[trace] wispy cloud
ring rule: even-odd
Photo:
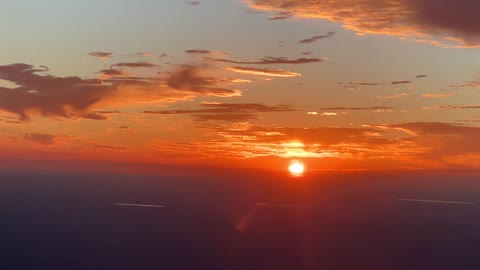
[[[200,105],[204,108],[200,109],[167,110],[149,111],[143,111],[147,114],[168,115],[189,114],[193,115],[197,121],[204,121],[217,120],[235,122],[239,121],[258,120],[258,113],[287,112],[295,110],[288,105],[279,105],[273,106],[256,103],[204,103]]]
[[[371,111],[378,110],[390,110],[394,109],[392,107],[380,106],[375,106],[373,107],[333,107],[321,108],[318,110],[367,110]]]
[[[90,55],[97,58],[104,60],[106,60],[111,57],[113,53],[109,52],[90,52],[89,55]]]
[[[306,58],[290,59],[283,57],[265,57],[260,60],[254,61],[240,61],[225,59],[212,58],[206,57],[205,59],[207,60],[221,62],[237,64],[243,64],[250,65],[248,64],[257,65],[279,64],[303,64],[314,63],[324,61],[318,58]]]
[[[421,108],[425,110],[436,109],[480,109],[480,105],[442,105],[438,106],[429,107]]]
[[[116,63],[111,66],[121,67],[138,68],[149,68],[159,66],[148,62],[119,62],[121,63]]]
[[[58,137],[54,135],[46,134],[32,133],[28,133],[30,134],[26,134],[24,138],[27,140],[29,140],[39,144],[46,145],[51,145],[55,143]]]
[[[421,95],[421,97],[428,98],[440,98],[449,97],[454,95],[454,93],[429,93]]]
[[[324,39],[329,38],[335,35],[335,32],[331,31],[333,32],[328,32],[327,34],[323,35],[319,35],[313,36],[309,38],[301,40],[297,43],[302,44],[310,43]]]
[[[251,68],[234,66],[232,67],[225,68],[229,71],[240,73],[255,75],[265,76],[276,77],[294,77],[301,76],[301,74],[294,72],[284,70],[276,69],[269,69],[255,68]]]
[[[188,49],[190,50],[185,50],[186,53],[195,54],[209,54],[212,52],[208,50],[198,49]]]
[[[409,84],[413,82],[411,81],[403,80],[405,81],[395,81],[391,82],[392,85],[403,84]]]
[[[385,99],[398,99],[400,98],[409,96],[409,94],[407,93],[400,93],[396,94],[388,96],[382,97]]]
[[[280,12],[268,18],[270,20],[283,20],[291,18],[293,15],[292,13],[288,12]]]

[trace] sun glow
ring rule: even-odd
[[[294,176],[300,176],[304,174],[305,169],[303,164],[297,161],[295,161],[291,163],[288,169],[290,173]]]

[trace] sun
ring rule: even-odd
[[[303,164],[297,161],[293,161],[290,165],[288,169],[290,173],[294,176],[300,176],[304,174],[305,168]]]

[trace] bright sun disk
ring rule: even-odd
[[[301,175],[304,173],[304,165],[301,163],[297,162],[293,162],[288,168],[291,174],[296,176]]]

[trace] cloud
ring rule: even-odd
[[[208,50],[193,49],[189,49],[191,50],[185,50],[186,53],[195,54],[209,54],[212,52]]]
[[[13,64],[11,65],[0,66],[0,79],[14,83],[18,87],[12,88],[0,87],[0,109],[18,115],[21,121],[28,121],[31,116],[35,114],[48,117],[83,118],[102,120],[107,118],[98,113],[90,112],[93,106],[129,105],[137,103],[154,102],[172,102],[180,100],[189,100],[201,96],[233,97],[241,95],[241,91],[218,86],[238,83],[233,80],[220,79],[197,76],[198,67],[183,67],[173,71],[167,78],[152,77],[142,78],[112,78],[103,80],[93,79],[84,79],[77,77],[59,77],[42,74],[49,69],[36,69],[32,66],[27,64]]]
[[[416,78],[426,78],[427,76],[428,75],[420,74],[422,75],[417,75]]]
[[[222,59],[206,57],[205,59],[207,60],[221,62],[236,64],[243,64],[250,65],[248,64],[257,65],[279,64],[303,64],[314,63],[323,61],[323,60],[316,58],[306,58],[290,59],[283,57],[265,57],[260,60],[256,61],[239,61],[224,59]]]
[[[459,0],[455,1],[441,0],[393,0],[389,1],[365,0],[346,1],[342,0],[313,0],[309,1],[297,0],[246,0],[247,4],[254,9],[273,12],[288,12],[300,17],[315,19],[324,19],[342,24],[345,28],[354,31],[360,35],[369,34],[395,36],[423,42],[429,42],[437,45],[471,47],[480,46],[480,18],[476,11],[480,9],[480,2],[472,0]]]
[[[131,150],[131,149],[126,147],[114,145],[96,144],[91,146],[93,147],[93,148],[106,150],[121,151]]]
[[[392,85],[403,84],[409,84],[413,82],[411,81],[403,80],[405,81],[395,81],[391,82]]]
[[[90,52],[89,55],[90,55],[97,58],[104,60],[106,60],[110,57],[111,57],[113,53],[109,52]]]
[[[200,105],[204,108],[201,109],[175,110],[143,111],[147,114],[167,115],[192,114],[196,119],[196,121],[203,121],[218,120],[234,122],[239,121],[258,120],[258,113],[284,112],[295,111],[290,106],[282,105],[271,106],[257,103],[204,103]]]
[[[428,98],[440,98],[449,97],[455,95],[452,93],[429,93],[421,95],[421,97]]]
[[[301,74],[289,71],[277,69],[270,69],[252,68],[233,66],[234,67],[230,67],[226,68],[226,70],[234,72],[247,74],[264,76],[277,77],[294,77],[301,76]]]
[[[13,65],[0,66],[0,79],[7,80],[20,86],[13,89],[0,87],[0,109],[2,109],[19,115],[21,120],[28,120],[30,115],[34,112],[44,116],[57,116],[70,117],[77,112],[84,112],[94,104],[101,100],[104,96],[112,94],[112,88],[104,85],[98,80],[90,79],[82,79],[78,77],[57,77],[46,75],[44,76],[36,74],[45,70],[34,69],[33,66],[25,64],[11,64]]]
[[[118,63],[111,65],[114,66],[121,67],[138,68],[149,68],[159,66],[154,64],[146,62],[120,62],[122,63]]]
[[[222,88],[209,87],[213,84],[211,78],[198,76],[199,69],[195,66],[183,66],[174,71],[168,79],[166,83],[170,87],[174,89],[182,90],[197,93],[202,93],[208,96],[229,97],[236,96],[240,96],[241,92],[238,90],[234,90]]]
[[[408,96],[410,95],[407,93],[397,93],[399,94],[390,95],[392,96],[386,96],[382,98],[389,99],[396,99]]]
[[[455,88],[463,88],[476,87],[480,87],[480,80],[473,80],[465,83],[457,84],[451,84],[450,87]]]
[[[327,34],[323,35],[312,36],[312,37],[298,41],[300,42],[297,43],[302,44],[311,43],[319,40],[332,37],[335,33],[335,32],[331,31],[333,32],[328,32]]]
[[[326,112],[322,113],[314,112],[307,112],[308,115],[314,115],[329,116],[337,116],[338,114],[339,113],[333,112]]]
[[[58,137],[53,135],[47,134],[29,133],[30,134],[26,134],[24,138],[28,140],[32,141],[39,144],[46,145],[51,145],[55,143],[55,141]]]
[[[138,52],[140,53],[135,53],[135,56],[148,57],[153,57],[157,54],[156,53],[144,52]]]
[[[321,108],[318,110],[390,110],[394,109],[391,107],[379,106],[376,106],[372,107],[335,107]]]
[[[202,2],[200,1],[186,1],[187,4],[192,6],[196,6],[202,4]]]
[[[288,12],[280,12],[268,18],[270,20],[282,20],[291,18],[293,15],[292,13]]]
[[[129,76],[129,73],[123,71],[118,69],[111,68],[109,69],[100,70],[99,73],[101,74],[101,78],[103,79],[107,79],[113,77],[124,77]]]
[[[478,105],[440,105],[442,106],[437,106],[431,107],[421,108],[425,110],[436,109],[480,109],[480,106]]]

